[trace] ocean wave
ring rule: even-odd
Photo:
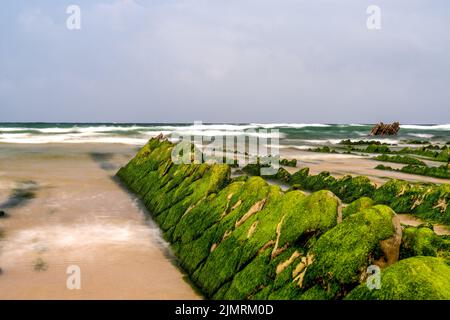
[[[442,124],[440,125],[401,125],[400,127],[404,129],[426,130],[450,130],[450,124]]]
[[[112,134],[104,132],[96,132],[88,131],[76,133],[72,132],[64,134],[56,133],[37,134],[27,133],[0,133],[0,143],[36,144],[63,143],[113,143],[135,145],[143,145],[151,138],[161,134],[174,138],[177,135],[185,138],[189,136],[201,136],[207,138],[233,136],[244,136],[269,139],[282,139],[286,136],[281,133],[261,130],[247,131],[232,131],[210,130],[183,130],[163,131],[154,129],[141,132],[131,135]]]
[[[250,124],[194,124],[192,125],[167,125],[161,126],[147,127],[147,129],[151,129],[155,128],[165,130],[179,131],[202,130],[207,130],[230,131],[239,131],[251,129],[257,129],[258,126]]]
[[[23,144],[39,144],[62,143],[112,143],[135,145],[144,145],[148,140],[148,138],[131,138],[123,137],[101,136],[96,136],[90,135],[88,136],[80,134],[54,135],[39,136],[27,134],[9,134],[7,135],[0,135],[0,143]]]
[[[370,127],[370,125],[362,124],[358,124],[353,123],[349,124],[340,124],[336,126],[344,128],[353,127]]]
[[[47,134],[51,134],[90,133],[106,133],[118,131],[119,132],[132,131],[147,130],[151,127],[139,126],[97,126],[81,127],[74,125],[75,126],[65,128],[53,127],[48,128],[28,127],[0,127],[0,133],[5,132],[16,132],[18,133],[31,131],[32,132]]]
[[[267,132],[255,130],[253,131],[231,131],[209,130],[176,130],[170,134],[177,134],[184,137],[189,136],[217,137],[228,136],[245,136],[263,138],[283,138],[286,136],[282,133],[274,132]]]
[[[309,139],[305,140],[299,140],[303,143],[316,145],[320,145],[325,143],[332,144],[337,144],[342,140],[340,139]]]
[[[408,133],[409,136],[412,136],[420,138],[429,139],[433,138],[435,136],[432,134],[428,134],[412,133]]]
[[[269,123],[265,124],[261,123],[253,123],[249,125],[251,125],[262,128],[270,129],[273,128],[295,128],[300,129],[298,128],[313,127],[329,127],[332,125],[327,124],[323,124],[313,123],[309,124],[305,123]]]

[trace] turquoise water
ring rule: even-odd
[[[0,143],[118,143],[142,145],[150,138],[162,133],[166,135],[177,133],[181,135],[201,135],[206,136],[243,135],[248,134],[261,137],[275,137],[279,131],[281,145],[306,146],[326,143],[335,144],[344,139],[360,140],[375,139],[368,136],[372,125],[356,124],[295,124],[291,123],[277,124],[167,124],[160,123],[150,124],[108,123],[0,123]],[[450,124],[443,125],[402,125],[398,136],[376,137],[377,140],[384,140],[390,143],[401,143],[406,140],[424,140],[432,142],[450,142]]]

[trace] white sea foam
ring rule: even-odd
[[[90,135],[76,134],[54,135],[45,135],[45,136],[26,134],[10,134],[6,135],[0,135],[0,143],[34,144],[62,143],[113,143],[135,145],[141,145],[145,144],[148,140],[148,138],[133,138],[123,137],[101,136]],[[155,132],[155,137],[157,134]]]
[[[230,131],[239,131],[258,128],[258,126],[250,124],[244,124],[240,125],[234,124],[193,124],[195,125],[173,126],[168,125],[166,126],[159,126],[151,128],[151,129],[155,128],[164,130],[179,131],[205,130],[209,130]]]
[[[322,144],[326,143],[333,144],[337,144],[342,140],[340,139],[311,139],[307,140],[300,140],[303,142],[309,144]]]
[[[408,135],[421,138],[429,139],[434,137],[434,135],[432,134],[426,134],[412,133],[408,133]]]
[[[450,130],[450,124],[442,124],[440,125],[402,125],[399,127],[406,129],[427,130],[446,130],[446,131]]]
[[[296,128],[315,127],[330,127],[330,125],[326,124],[320,124],[294,123],[271,123],[267,124],[257,123],[253,123],[254,126],[264,128],[270,129],[271,128]]]
[[[303,135],[305,140],[297,138],[300,144],[319,144],[324,143],[337,144],[341,140],[346,138],[347,131],[364,139],[370,139],[365,131],[356,129],[367,125],[361,124],[344,124],[334,125],[314,123],[310,124],[304,123],[267,123],[231,124],[204,124],[200,123],[191,125],[175,124],[147,125],[143,124],[135,125],[114,124],[90,125],[75,124],[65,127],[58,125],[52,128],[50,124],[43,128],[39,128],[34,125],[19,124],[15,127],[8,125],[4,127],[0,126],[0,143],[42,144],[47,143],[116,143],[136,145],[142,145],[149,139],[161,133],[165,135],[177,134],[183,136],[203,136],[207,137],[222,136],[245,136],[264,138],[276,138],[278,134],[274,129],[300,129],[297,134]],[[402,128],[410,130],[418,129],[418,132],[405,132],[410,135],[422,138],[432,138],[431,134],[422,134],[419,130],[435,130],[446,131],[450,129],[450,124],[445,125],[403,125]],[[318,138],[307,140],[314,128],[323,128],[322,133],[323,139]],[[392,140],[376,137],[385,142],[396,144],[398,140]],[[341,128],[341,131],[327,132],[328,127]],[[279,139],[289,138],[286,134],[280,133]],[[336,137],[337,132],[340,136]]]
[[[209,137],[232,136],[246,136],[264,138],[283,138],[285,134],[275,132],[253,131],[231,131],[209,130],[177,130],[172,133],[180,134],[178,135],[183,136],[200,136]]]

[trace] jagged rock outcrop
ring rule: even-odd
[[[400,129],[400,125],[399,122],[395,122],[391,124],[385,124],[382,122],[380,122],[373,127],[370,133],[371,136],[382,135],[396,135]]]
[[[373,206],[371,201],[358,202],[348,209],[343,220],[341,200],[329,190],[318,190],[309,195],[297,190],[282,191],[279,186],[268,184],[263,178],[242,176],[234,179],[230,178],[230,166],[223,164],[177,164],[172,162],[171,156],[174,145],[161,136],[150,140],[126,166],[120,169],[117,175],[129,189],[138,194],[161,229],[165,239],[169,242],[182,267],[207,298],[220,299],[341,299],[364,280],[365,268],[372,263],[379,263],[382,268],[396,264],[401,238],[395,219],[395,214],[389,207],[381,205]],[[349,194],[360,188],[360,182],[343,178],[340,192],[344,195]],[[300,180],[308,172],[301,172],[295,176]]]

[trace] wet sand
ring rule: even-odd
[[[196,299],[200,298],[185,280],[182,272],[174,265],[168,245],[163,241],[159,230],[145,214],[136,198],[123,189],[112,177],[119,167],[129,161],[136,151],[136,147],[123,145],[97,145],[93,144],[79,145],[14,145],[0,144],[0,206],[6,205],[7,218],[0,219],[0,228],[5,232],[0,242],[0,267],[3,272],[0,276],[0,299]],[[69,290],[66,285],[68,275],[67,268],[72,265],[80,266],[81,273],[81,290]],[[25,196],[20,197],[20,188],[25,189]],[[14,188],[16,199],[11,195]]]

